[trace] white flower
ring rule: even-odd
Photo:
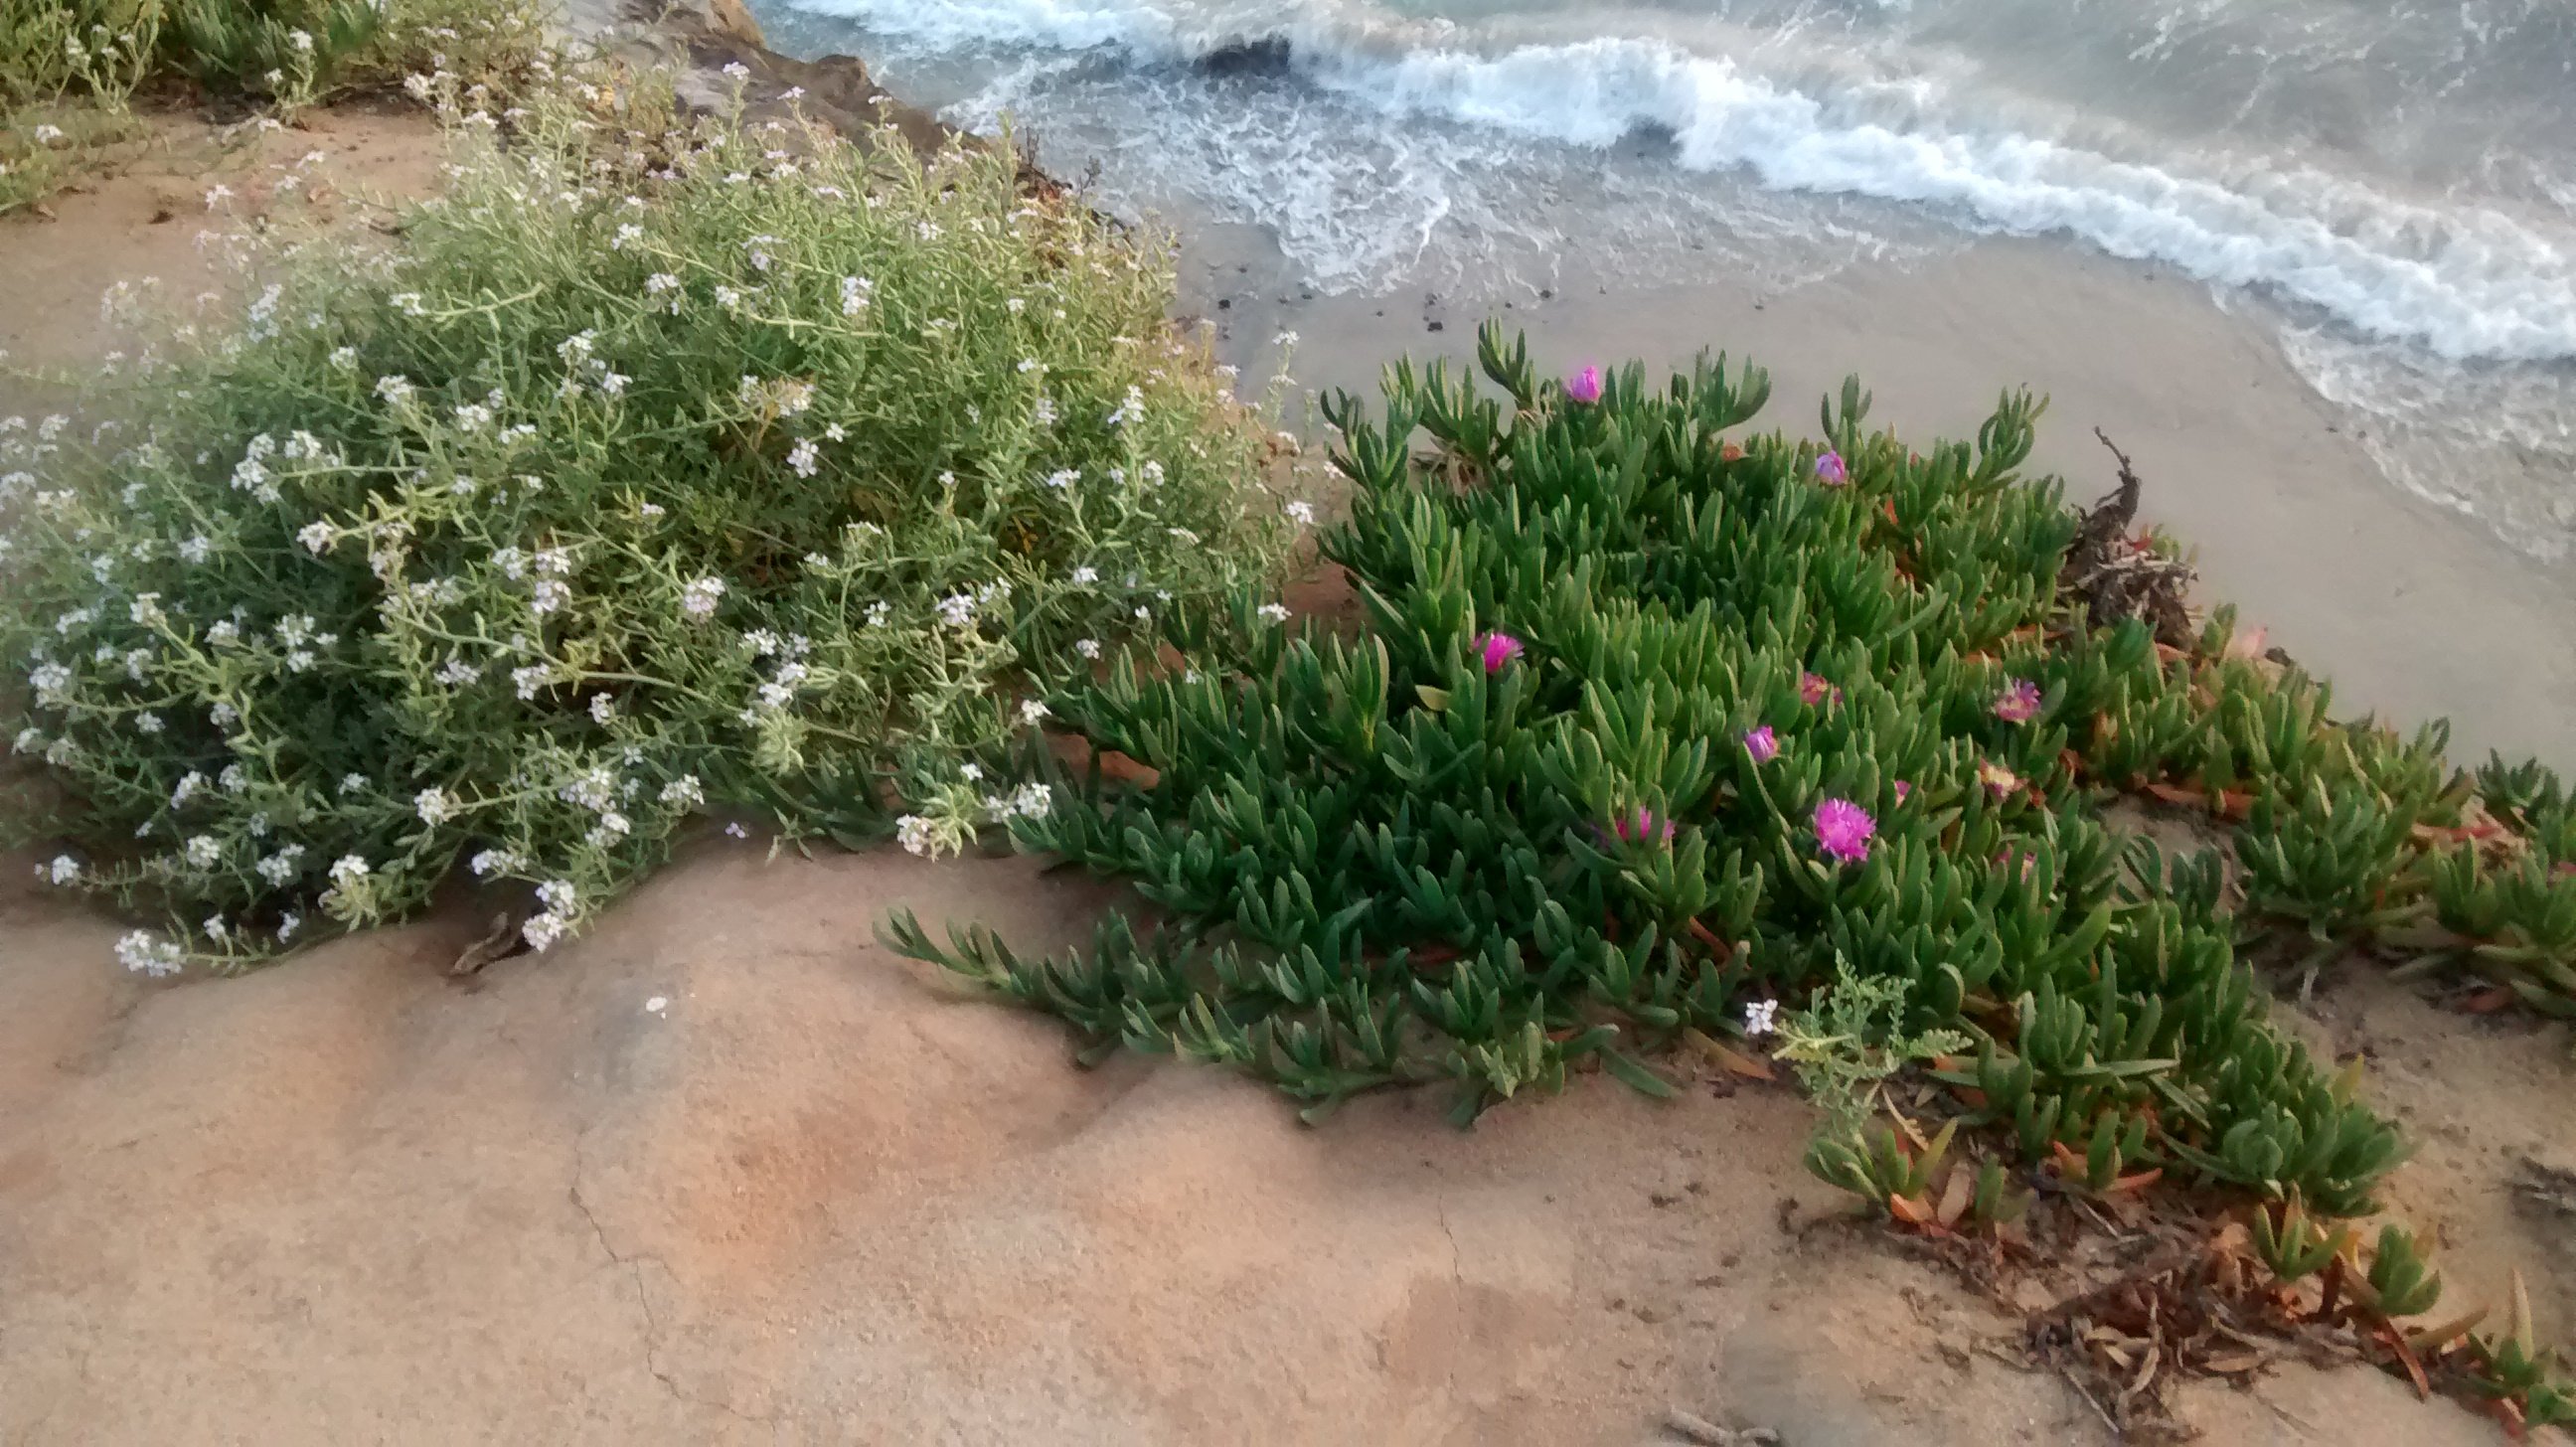
[[[694,580],[684,586],[682,598],[683,611],[690,617],[704,619],[712,616],[726,590],[726,585],[722,579],[710,576]]]
[[[1272,345],[1287,347],[1293,347],[1299,340],[1298,334],[1292,330],[1282,330],[1272,337]]]
[[[77,881],[81,875],[82,867],[78,860],[67,854],[57,856],[46,866],[40,866],[36,872],[54,886],[64,886]]]
[[[369,876],[371,872],[368,862],[362,857],[353,854],[341,857],[328,869],[329,876],[335,885],[345,887]]]
[[[365,775],[357,773],[349,773],[344,775],[337,785],[337,793],[344,797],[367,790],[371,786],[371,782]]]
[[[705,803],[701,783],[695,775],[685,775],[666,784],[658,795],[660,803],[691,808]]]
[[[534,613],[542,615],[558,611],[569,602],[571,591],[568,585],[556,578],[545,578],[537,581],[532,591],[531,608]]]
[[[461,810],[460,802],[440,788],[432,787],[420,791],[414,798],[414,810],[424,823],[434,826],[442,824],[455,817]]]
[[[841,309],[844,316],[857,316],[869,306],[874,284],[866,278],[855,276],[845,276],[840,279],[839,290]]]
[[[618,225],[611,242],[612,250],[621,250],[630,243],[641,240],[643,236],[643,228],[639,225],[631,223]]]
[[[170,807],[175,810],[183,806],[204,787],[206,780],[201,772],[192,770],[185,774],[175,787],[171,796]]]
[[[748,67],[736,61],[727,63],[722,69],[722,73],[729,78],[740,80],[747,77],[750,73]]]
[[[1045,784],[1032,783],[1023,786],[1014,793],[1011,800],[1012,811],[1016,814],[1032,818],[1043,817],[1052,810],[1052,792]]]
[[[1020,715],[1024,725],[1033,726],[1049,715],[1050,710],[1043,702],[1033,699],[1023,701],[1020,707]]]
[[[1101,655],[1102,649],[1098,639],[1084,638],[1076,642],[1074,646],[1077,653],[1085,659],[1098,659]]]
[[[183,847],[184,858],[190,866],[201,870],[213,868],[221,860],[221,846],[211,835],[198,834],[187,839]]]
[[[522,700],[533,700],[538,690],[550,681],[550,669],[543,665],[531,665],[512,670],[510,675],[517,697]]]
[[[47,123],[37,125],[32,133],[35,140],[41,144],[52,145],[61,142],[64,138],[65,134],[60,127]]]
[[[460,687],[477,681],[482,673],[480,667],[460,659],[451,658],[441,665],[434,676],[436,681],[451,687]]]
[[[157,978],[177,973],[180,967],[180,950],[175,942],[163,939],[147,931],[137,930],[122,937],[115,947],[116,957],[130,971]]]
[[[211,539],[202,534],[196,534],[178,544],[175,551],[182,561],[192,565],[201,565],[210,559],[213,545]]]
[[[531,916],[521,927],[522,937],[531,948],[542,953],[569,931],[569,921],[551,911]]]
[[[257,872],[274,886],[283,886],[297,874],[304,849],[300,844],[287,844],[275,853],[260,860],[256,866]]]
[[[209,720],[216,728],[228,730],[240,720],[239,711],[228,703],[219,701],[208,709]]]
[[[1059,490],[1068,490],[1080,481],[1081,474],[1078,469],[1063,469],[1050,474],[1043,480],[1046,486]]]
[[[907,852],[917,855],[930,855],[936,844],[936,827],[931,821],[915,815],[906,815],[897,820],[897,838]]]
[[[1097,569],[1089,564],[1075,567],[1071,575],[1071,582],[1078,586],[1088,586],[1096,583],[1099,576]]]
[[[1277,603],[1262,605],[1258,612],[1261,617],[1274,623],[1284,623],[1290,617],[1290,612],[1284,605]]]
[[[352,346],[344,346],[333,349],[328,358],[329,364],[336,369],[349,370],[356,368],[358,360],[357,350]]]
[[[944,621],[953,627],[964,627],[972,621],[976,607],[976,600],[971,594],[957,593],[942,599],[937,605],[937,609]]]
[[[1109,413],[1106,420],[1108,425],[1115,427],[1142,418],[1144,410],[1144,399],[1140,388],[1130,385],[1126,390],[1125,397],[1120,406]]]
[[[305,526],[296,533],[296,541],[317,557],[329,550],[335,538],[335,530],[329,522],[317,520]]]
[[[589,702],[589,712],[595,723],[604,726],[611,722],[615,715],[615,701],[612,695],[606,693],[593,694]]]
[[[1310,526],[1314,523],[1316,514],[1311,504],[1303,500],[1291,500],[1284,505],[1283,512],[1297,524]]]
[[[724,832],[728,837],[739,839],[748,838],[748,830],[738,822],[729,822],[725,827]]]
[[[289,30],[289,40],[293,47],[300,52],[310,53],[314,47],[314,40],[311,34],[301,28]]]
[[[162,719],[154,712],[146,711],[137,715],[135,722],[138,729],[146,735],[157,735],[163,732],[164,726]]]
[[[812,477],[819,469],[819,450],[813,441],[809,438],[799,440],[787,456],[788,466],[800,477]]]
[[[1747,1035],[1756,1037],[1775,1033],[1779,1003],[1775,1000],[1758,1000],[1747,1003],[1744,1009],[1745,1028]]]
[[[216,209],[235,194],[226,186],[217,183],[206,191],[204,197],[206,209],[211,211]]]
[[[631,379],[625,375],[612,371],[604,371],[597,377],[597,384],[602,393],[611,397],[620,396],[626,389]]]
[[[276,940],[282,944],[288,941],[299,931],[302,921],[301,912],[285,911],[276,930]]]
[[[415,393],[414,385],[405,377],[397,374],[378,377],[374,387],[375,395],[390,405],[399,407],[408,402]]]

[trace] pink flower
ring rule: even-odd
[[[2015,849],[2007,849],[1994,856],[1994,863],[2000,867],[2009,867],[2018,859],[2020,877],[2026,880],[2037,861],[2036,853]]]
[[[1873,818],[1861,807],[1846,800],[1827,798],[1816,807],[1814,825],[1820,850],[1842,862],[1857,862],[1866,859],[1876,826]]]
[[[1904,802],[1910,793],[1912,785],[1907,781],[1899,780],[1894,782],[1893,787],[1894,797],[1898,803]]]
[[[1478,642],[1484,669],[1489,674],[1496,673],[1525,652],[1525,645],[1517,638],[1501,632],[1487,632],[1479,637]]]
[[[1778,756],[1779,748],[1774,731],[1769,725],[1763,725],[1743,734],[1744,745],[1753,762],[1757,764],[1767,763]]]
[[[1828,450],[1819,456],[1814,465],[1815,474],[1822,483],[1829,486],[1838,486],[1848,482],[1848,470],[1843,460],[1836,451]]]
[[[1564,390],[1570,401],[1587,405],[1597,402],[1603,393],[1603,383],[1599,366],[1587,365],[1565,379]]]
[[[1820,676],[1802,671],[1799,684],[1799,696],[1803,704],[1812,707],[1830,700],[1839,703],[1842,691]]]
[[[1670,820],[1660,820],[1650,809],[1639,807],[1633,814],[1613,822],[1612,833],[1621,841],[1642,842],[1651,840],[1668,843],[1674,838],[1675,827]]]
[[[2013,772],[2005,767],[1986,760],[1980,760],[1977,766],[1977,780],[1999,802],[2022,786],[2023,781]]]
[[[1996,717],[2010,723],[2024,723],[2035,717],[2040,709],[2041,698],[2037,685],[2027,680],[2011,678],[1993,706],[1993,712]]]

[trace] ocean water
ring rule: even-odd
[[[2275,327],[2286,357],[2321,395],[2351,411],[2387,481],[2480,519],[2520,550],[2576,563],[2576,0],[1665,0],[769,0],[754,7],[784,49],[860,53],[890,87],[978,130],[1012,122],[1107,206],[1266,227],[1306,285],[1322,290],[1437,290],[1471,303],[1582,276],[1646,283],[1717,278],[1780,289],[1865,261],[1907,263],[1996,232],[2035,236],[2172,268]]]

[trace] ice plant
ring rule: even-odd
[[[1996,717],[2008,723],[2024,723],[2035,717],[2040,710],[2041,696],[2036,684],[2024,679],[2010,679],[1991,709]]]
[[[1977,782],[1999,801],[2005,798],[2022,786],[2023,781],[2012,770],[1988,760],[1980,759],[1976,771]]]
[[[1767,724],[1746,732],[1743,736],[1744,747],[1755,764],[1767,763],[1778,756],[1779,748],[1773,728]]]
[[[1826,703],[1829,699],[1839,701],[1840,689],[1820,676],[1810,672],[1801,672],[1799,684],[1799,696],[1802,703],[1810,707]]]
[[[1598,402],[1603,393],[1603,382],[1600,368],[1596,365],[1586,365],[1568,377],[1564,384],[1565,393],[1569,400],[1579,404],[1589,405]]]
[[[1875,821],[1862,807],[1847,800],[1828,798],[1818,804],[1813,821],[1820,851],[1843,863],[1858,862],[1867,859],[1871,840],[1876,831]]]
[[[1672,821],[1661,818],[1648,808],[1642,807],[1613,821],[1612,832],[1615,837],[1625,842],[1670,842],[1675,836],[1675,827]]]
[[[1827,450],[1815,460],[1814,469],[1816,477],[1826,486],[1838,486],[1848,482],[1848,471],[1844,461],[1837,451]]]
[[[1517,637],[1497,631],[1481,634],[1477,642],[1484,670],[1488,675],[1497,673],[1524,653],[1526,647]]]

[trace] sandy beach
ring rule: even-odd
[[[2113,461],[2092,435],[2099,426],[2132,457],[2145,481],[2145,512],[2196,551],[2204,602],[2234,601],[2243,622],[2334,683],[2342,713],[2372,712],[2404,729],[2449,716],[2454,757],[2471,764],[2493,749],[2576,767],[2576,572],[2517,553],[2481,523],[2410,496],[2382,477],[2363,444],[2290,368],[2266,327],[2220,309],[2203,286],[2159,268],[2078,253],[2054,242],[1987,239],[1915,266],[1863,264],[1785,292],[1719,284],[1631,289],[1577,261],[1546,298],[1524,290],[1498,299],[1491,312],[1526,330],[1542,366],[1558,370],[1634,356],[1663,366],[1712,347],[1769,367],[1775,390],[1759,426],[1812,431],[1817,399],[1855,371],[1876,396],[1872,420],[1913,439],[1972,436],[2001,389],[2026,386],[2051,398],[2029,471],[2062,475],[2070,501],[2088,502],[2113,486]],[[1249,227],[1178,224],[1184,305],[1216,325],[1221,351],[1255,386],[1277,370],[1279,332],[1297,333],[1291,376],[1301,394],[1337,387],[1374,394],[1379,365],[1401,354],[1471,360],[1483,305],[1434,297],[1305,294],[1267,237]]]

